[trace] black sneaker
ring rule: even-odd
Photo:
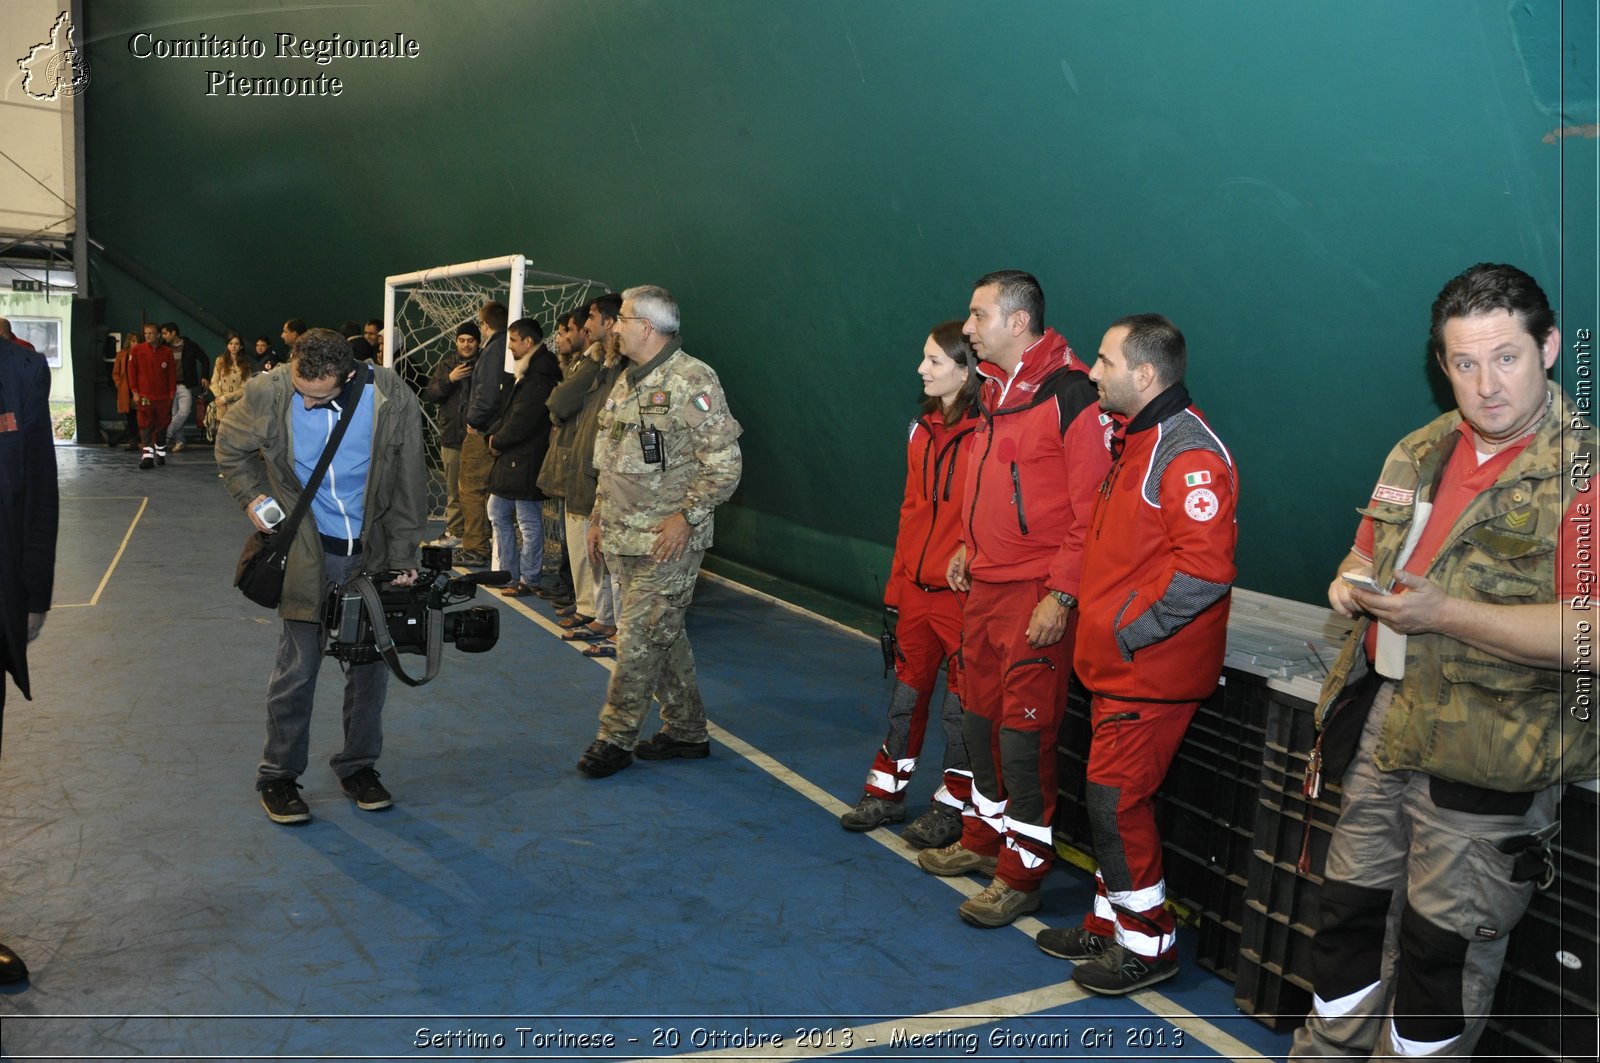
[[[963,829],[961,813],[947,805],[936,804],[904,828],[900,838],[913,847],[921,849],[938,849],[959,840]]]
[[[312,818],[308,807],[298,793],[301,788],[293,778],[282,778],[269,781],[259,791],[262,806],[271,820],[281,824],[295,824],[308,822]]]
[[[1052,956],[1077,962],[1094,960],[1104,954],[1115,939],[1090,932],[1086,927],[1080,925],[1066,928],[1049,928],[1042,931],[1035,938],[1036,945],[1044,952]]]
[[[146,456],[141,458],[138,468],[142,470],[148,470],[155,467],[155,461],[153,456]]]
[[[663,729],[651,738],[637,743],[632,753],[640,760],[655,761],[677,758],[690,759],[706,758],[709,754],[709,740],[698,742],[685,742],[672,737]]]
[[[872,830],[883,824],[902,822],[906,815],[906,809],[903,801],[889,800],[865,793],[853,808],[840,816],[840,824],[846,831],[863,832]]]
[[[1121,944],[1110,942],[1102,956],[1088,962],[1079,964],[1073,971],[1072,980],[1085,990],[1102,995],[1123,995],[1143,989],[1175,976],[1178,972],[1179,966],[1174,952],[1165,957],[1147,958],[1134,953]]]
[[[577,767],[580,772],[594,778],[601,778],[609,776],[629,766],[633,760],[632,753],[609,741],[597,739],[586,751],[579,760]]]
[[[365,767],[340,780],[342,790],[356,802],[358,808],[369,811],[388,809],[393,803],[391,795],[379,781],[379,773],[371,767]]]

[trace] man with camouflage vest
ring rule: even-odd
[[[635,759],[704,758],[710,753],[705,717],[684,622],[702,558],[713,539],[713,510],[732,495],[741,477],[740,426],[729,410],[715,371],[681,349],[678,306],[664,288],[644,285],[626,290],[613,332],[629,365],[617,381],[598,416],[594,458],[599,478],[588,538],[588,553],[598,566],[601,556],[620,584],[616,665],[601,712],[598,736],[577,764],[590,777],[606,777],[628,766]],[[638,734],[653,697],[660,701],[663,729],[642,743]]]
[[[1587,634],[1593,585],[1593,426],[1546,376],[1560,354],[1561,338],[1546,296],[1531,277],[1510,265],[1478,264],[1448,282],[1433,305],[1431,343],[1459,407],[1402,439],[1388,457],[1350,552],[1328,590],[1332,607],[1359,621],[1323,690],[1317,716],[1321,734],[1309,773],[1342,778],[1343,804],[1327,857],[1318,931],[1312,950],[1313,1007],[1289,1058],[1469,1058],[1485,1022],[1510,934],[1550,869],[1549,841],[1564,786],[1597,775],[1597,726],[1589,706],[1594,664]]]

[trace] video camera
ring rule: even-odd
[[[430,681],[438,671],[441,643],[450,642],[463,652],[480,654],[493,648],[499,637],[499,610],[489,605],[444,612],[445,607],[473,599],[479,585],[500,586],[510,579],[506,571],[490,571],[457,576],[452,573],[453,551],[446,547],[423,547],[418,579],[407,586],[394,583],[397,572],[362,574],[330,592],[325,606],[326,654],[346,664],[362,664],[385,660],[398,678],[412,686]],[[428,659],[426,674],[420,679],[411,678],[399,664],[397,653],[425,654]]]

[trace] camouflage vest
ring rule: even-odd
[[[1526,792],[1597,775],[1600,751],[1592,710],[1569,711],[1578,678],[1568,671],[1516,664],[1435,632],[1408,636],[1404,675],[1384,724],[1373,758],[1382,770],[1420,770],[1442,778],[1504,792]],[[1558,541],[1577,469],[1589,470],[1593,454],[1593,431],[1565,395],[1551,385],[1555,403],[1534,438],[1493,485],[1468,504],[1431,562],[1426,575],[1452,597],[1498,605],[1545,604],[1555,602]],[[1414,501],[1430,501],[1458,440],[1459,413],[1452,411],[1402,439],[1390,453],[1380,479],[1386,495],[1360,511],[1374,520],[1374,576],[1381,584],[1390,580],[1414,515]],[[1355,666],[1370,619],[1360,621],[1324,686],[1318,721]]]

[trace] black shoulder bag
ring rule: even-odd
[[[235,585],[250,601],[267,608],[277,608],[281,601],[287,559],[298,525],[306,514],[359,403],[366,380],[367,372],[358,372],[351,392],[319,461],[292,511],[282,524],[272,532],[253,531],[244,545],[236,568]]]

